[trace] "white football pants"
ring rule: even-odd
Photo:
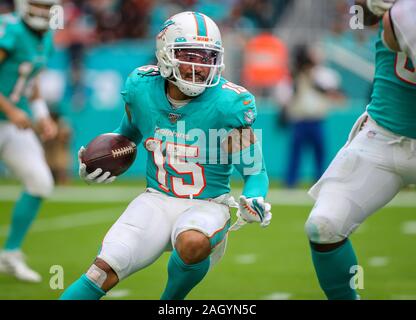
[[[124,212],[107,233],[102,244],[102,248],[98,257],[106,262],[116,273],[120,280],[141,269],[151,264],[161,256],[163,252],[172,250],[178,235],[187,230],[197,230],[209,237],[212,248],[211,259],[211,266],[217,262],[224,255],[230,219],[229,207],[226,203],[228,195],[222,196],[211,201],[194,199],[175,198],[149,188],[130,203]]]
[[[43,149],[38,139],[32,129],[19,129],[14,125],[6,121],[0,121],[0,158],[17,178],[25,185],[25,191],[34,196],[46,197],[50,195],[54,186],[53,178],[49,168],[46,162]]]
[[[416,140],[399,136],[377,125],[371,118],[364,114],[357,122],[353,129],[348,142],[338,153],[321,178],[311,189],[308,193],[317,201],[306,223],[305,228],[310,240],[315,243],[335,243],[341,241],[347,237],[369,216],[392,200],[402,187],[416,182]]]

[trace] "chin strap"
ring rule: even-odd
[[[193,86],[189,84],[182,84],[180,80],[175,78],[175,80],[172,80],[168,79],[168,81],[169,81],[177,87],[181,92],[190,97],[195,97],[201,94],[205,91],[206,88],[204,87],[197,86]],[[190,86],[195,87],[190,89],[189,88]]]

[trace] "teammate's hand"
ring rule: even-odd
[[[12,107],[6,114],[6,115],[10,122],[12,123],[20,129],[26,129],[30,127],[31,127],[31,122],[27,113],[20,109],[16,107]]]
[[[43,141],[51,140],[51,139],[55,138],[58,132],[58,129],[56,124],[49,116],[38,121],[38,125],[40,130],[40,136]]]
[[[396,1],[397,0],[367,0],[367,6],[370,11],[374,14],[378,16],[380,16],[384,15],[384,13],[390,9]]]
[[[105,184],[113,182],[116,178],[116,176],[111,176],[111,173],[107,171],[103,173],[103,169],[99,168],[94,171],[95,172],[89,173],[86,171],[86,166],[81,160],[83,152],[86,150],[83,146],[79,149],[78,153],[79,169],[79,175],[81,179],[82,179],[89,184],[96,183],[105,183]]]
[[[247,198],[242,195],[239,199],[239,208],[237,212],[237,220],[234,225],[230,229],[231,231],[238,230],[242,226],[247,223],[258,222],[262,227],[266,227],[270,224],[272,217],[271,209],[271,205],[264,201],[263,197]]]

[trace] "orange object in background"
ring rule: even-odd
[[[245,47],[245,53],[242,74],[242,78],[244,85],[250,88],[266,88],[274,86],[282,80],[290,77],[290,76],[287,46],[278,38],[270,33],[261,33],[248,41]]]

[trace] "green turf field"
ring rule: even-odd
[[[256,225],[251,225],[230,234],[227,251],[223,260],[211,271],[200,285],[189,295],[189,299],[323,299],[312,266],[307,241],[303,231],[303,226],[311,207],[305,197],[299,197],[306,192],[301,190],[291,200],[289,195],[279,197],[278,192],[271,192],[269,199],[273,204],[273,218],[271,226],[264,230]],[[96,187],[80,186],[68,189],[57,190],[55,198],[45,204],[26,241],[24,248],[30,265],[42,274],[44,281],[40,284],[28,284],[0,274],[0,299],[56,299],[63,290],[52,290],[49,285],[51,265],[61,265],[64,270],[65,287],[79,277],[93,261],[105,233],[137,191],[133,187],[120,185],[118,189],[102,195],[93,192],[106,190],[104,186]],[[358,290],[363,299],[416,299],[416,257],[414,250],[416,243],[416,205],[413,205],[416,193],[411,192],[394,206],[382,210],[368,220],[352,238],[359,258],[359,263],[364,269],[364,290]],[[106,299],[158,299],[164,287],[168,254],[164,254],[156,263],[119,284]],[[12,198],[18,189],[13,186],[4,186],[0,193],[0,243],[4,241],[11,210],[13,205]]]

